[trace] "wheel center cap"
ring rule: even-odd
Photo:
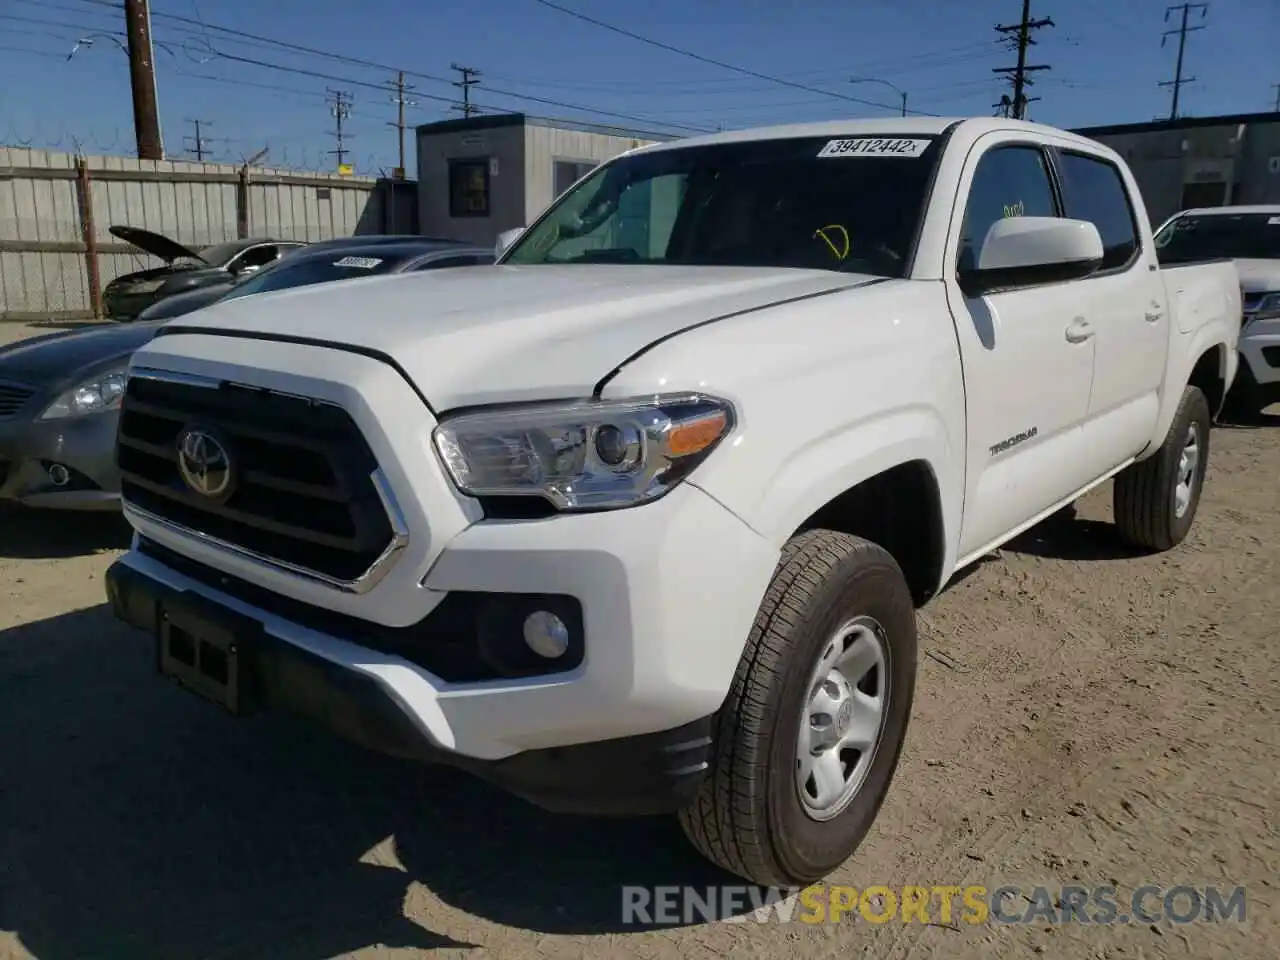
[[[852,702],[846,699],[840,706],[837,712],[836,718],[836,728],[839,735],[843,736],[847,731],[851,723],[853,708]]]

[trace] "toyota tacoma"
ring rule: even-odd
[[[1168,550],[1188,536],[1204,484],[1212,420],[1235,374],[1242,301],[1230,262],[1160,269],[1141,195],[1125,162],[1105,145],[1053,128],[1012,120],[911,118],[773,127],[640,147],[602,165],[553,202],[490,266],[366,279],[218,304],[168,325],[131,359],[116,450],[133,547],[111,567],[107,589],[117,615],[153,638],[159,672],[238,715],[263,707],[296,711],[372,749],[460,766],[546,809],[601,815],[677,814],[689,839],[710,860],[758,884],[803,885],[825,876],[856,850],[887,794],[908,727],[919,658],[915,612],[958,571],[1112,477],[1118,533],[1144,549]]]

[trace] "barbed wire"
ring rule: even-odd
[[[65,152],[83,156],[133,156],[131,132],[118,125],[100,125],[72,129],[64,124],[52,124],[38,119],[25,126],[8,117],[0,134],[0,148]],[[332,157],[322,148],[302,142],[302,137],[292,141],[277,136],[264,138],[242,137],[209,138],[205,162],[240,166],[265,147],[267,155],[254,166],[300,173],[337,173],[337,168]],[[368,151],[351,157],[356,176],[376,176],[382,171],[392,169],[397,165],[390,154]],[[167,160],[198,162],[188,151],[168,155]]]

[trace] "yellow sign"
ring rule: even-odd
[[[342,176],[349,176],[353,175],[354,169],[354,165],[344,163],[338,165],[338,174]]]

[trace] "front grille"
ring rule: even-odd
[[[132,376],[122,403],[117,449],[123,497],[130,504],[177,525],[280,562],[344,582],[355,581],[371,569],[396,535],[372,476],[377,469],[376,459],[347,411],[331,404],[279,394],[263,389],[223,383],[215,388]],[[184,429],[193,425],[217,434],[239,476],[229,496],[219,501],[192,491],[179,471],[178,443]]]
[[[15,415],[36,392],[33,388],[17,384],[0,382],[0,419],[8,419]]]

